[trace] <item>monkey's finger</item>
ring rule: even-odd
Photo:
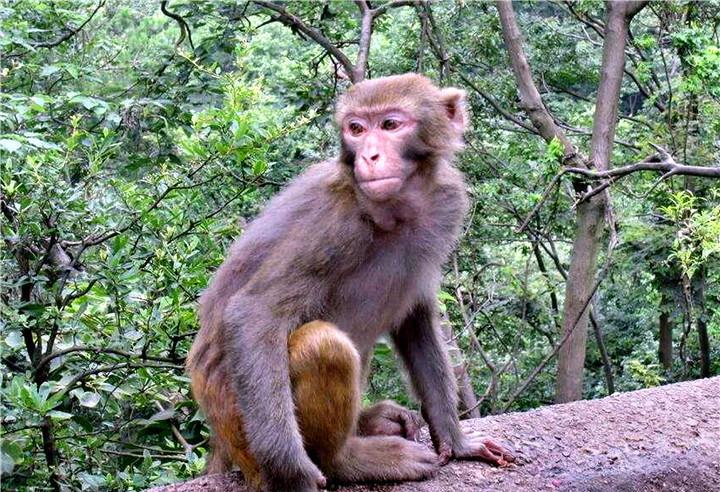
[[[491,439],[484,439],[483,444],[491,451],[496,454],[501,456],[504,461],[511,463],[515,461],[515,457],[513,453],[509,450],[503,446],[497,443]]]
[[[403,435],[406,439],[414,441],[419,441],[420,435],[420,426],[417,420],[412,412],[408,411],[402,411],[398,416],[402,423],[403,431]]]
[[[480,459],[494,465],[501,467],[509,466],[515,459],[513,455],[503,447],[491,440],[486,438],[471,438],[467,444],[467,448],[462,457],[469,458],[475,458]]]
[[[438,458],[440,466],[443,466],[447,464],[452,456],[452,449],[447,443],[441,443],[438,449]]]
[[[402,422],[394,419],[385,418],[383,423],[382,428],[379,434],[383,435],[392,436],[404,436],[404,426]]]
[[[476,431],[472,431],[467,434],[468,438],[475,441],[479,441],[492,452],[502,457],[506,461],[510,463],[516,461],[514,453],[505,446],[498,443],[492,439],[485,436],[480,432]]]

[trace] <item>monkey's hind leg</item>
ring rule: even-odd
[[[359,385],[360,371],[360,357],[352,341],[333,324],[321,321],[314,321],[303,325],[291,334],[288,341],[289,355],[289,367],[297,419],[308,456],[325,472],[333,462],[354,430],[360,403]]]
[[[405,480],[420,480],[433,475],[439,467],[438,456],[426,446],[398,437],[360,437],[354,435],[360,404],[360,357],[352,341],[342,332],[330,323],[315,321],[304,325],[291,334],[289,341],[289,364],[297,419],[307,452],[329,479],[338,482]]]

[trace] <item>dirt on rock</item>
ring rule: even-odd
[[[463,421],[464,429],[477,431],[505,442],[516,450],[520,463],[508,468],[495,468],[482,463],[453,461],[442,469],[436,477],[428,481],[391,484],[365,484],[336,488],[344,492],[387,492],[554,491],[619,491],[638,492],[671,491],[675,492],[696,491],[705,492],[720,491],[720,377],[716,377],[616,395],[602,399],[550,406],[527,412],[507,414]],[[154,488],[148,492],[248,492],[238,472],[204,477],[183,483]]]

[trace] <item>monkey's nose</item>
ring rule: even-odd
[[[373,153],[371,154],[365,154],[363,157],[368,164],[372,163],[376,163],[379,159],[381,154],[377,153]]]

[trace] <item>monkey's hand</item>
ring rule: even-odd
[[[265,483],[264,492],[277,492],[290,490],[300,492],[318,492],[320,488],[325,488],[327,483],[325,476],[322,473],[308,458],[302,463],[297,464],[292,471],[288,470],[282,476],[275,473],[265,479]]]
[[[424,423],[423,419],[418,413],[407,409],[390,400],[384,400],[372,406],[362,410],[358,419],[358,435],[363,436],[375,436],[379,435],[392,436],[399,436],[412,441],[419,441],[420,430]]]
[[[513,453],[500,444],[489,438],[481,436],[479,433],[473,432],[465,435],[462,441],[454,446],[446,443],[441,443],[438,447],[438,452],[440,460],[443,465],[447,463],[451,457],[459,459],[475,459],[485,461],[491,464],[502,467],[508,466],[515,461],[515,457]]]

